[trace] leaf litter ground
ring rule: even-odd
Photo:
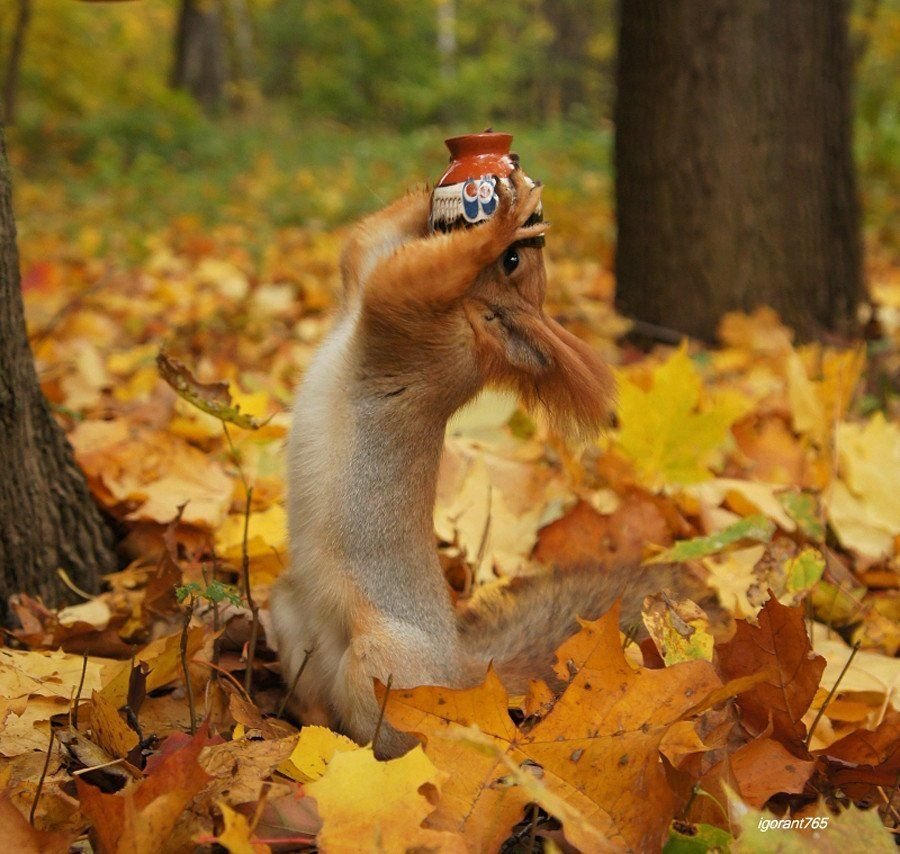
[[[494,675],[467,692],[432,687],[382,693],[387,721],[420,736],[424,746],[389,764],[324,728],[295,729],[284,713],[276,659],[261,640],[248,663],[253,620],[241,582],[246,562],[250,591],[265,620],[268,590],[287,562],[282,454],[291,391],[327,326],[338,288],[339,234],[286,229],[255,262],[246,249],[253,239],[239,226],[209,231],[185,220],[149,239],[146,259],[135,269],[67,247],[23,246],[23,281],[33,345],[45,392],[65,425],[96,499],[122,524],[128,567],[108,578],[103,594],[57,611],[22,594],[15,606],[20,624],[0,651],[0,765],[5,823],[24,850],[63,851],[86,832],[99,851],[179,851],[215,841],[230,851],[370,849],[496,850],[512,838],[591,851],[730,844],[733,851],[765,849],[764,822],[787,818],[806,828],[790,837],[797,850],[818,850],[853,833],[885,851],[898,818],[898,596],[900,429],[889,379],[898,369],[898,328],[887,325],[877,344],[799,345],[768,310],[723,319],[718,349],[659,348],[648,355],[613,343],[628,327],[609,307],[611,280],[590,263],[551,257],[552,311],[617,365],[620,405],[616,428],[591,446],[568,447],[507,398],[488,392],[454,421],[449,430],[435,513],[436,537],[449,582],[460,601],[476,586],[547,568],[673,562],[716,593],[727,614],[710,621],[695,604],[663,595],[645,603],[648,637],[638,645],[621,637],[611,617],[587,625],[558,652],[561,693],[536,682],[526,697],[508,697]],[[883,303],[899,302],[896,283],[878,283]],[[159,350],[169,353],[161,368],[187,400],[159,377]]]

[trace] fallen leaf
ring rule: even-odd
[[[85,816],[92,822],[94,834],[101,852],[128,852],[132,854],[156,854],[172,833],[187,806],[210,778],[197,761],[207,739],[206,733],[200,731],[187,745],[164,758],[152,774],[118,794],[106,794],[76,778],[76,788]]]
[[[321,778],[305,786],[307,794],[315,800],[323,824],[316,841],[324,853],[374,850],[399,851],[422,849],[444,852],[462,852],[468,849],[462,837],[450,832],[422,827],[434,807],[434,795],[446,775],[438,771],[419,746],[402,757],[386,762],[378,762],[369,747],[335,754]]]
[[[529,795],[518,788],[502,784],[506,773],[496,756],[468,747],[452,736],[452,726],[476,724],[516,766],[528,761],[542,769],[547,787],[575,808],[598,834],[616,846],[629,845],[641,851],[660,846],[675,804],[659,759],[659,745],[668,728],[720,683],[708,662],[692,661],[661,670],[633,670],[624,657],[618,629],[618,609],[588,625],[559,649],[557,674],[569,684],[548,714],[527,734],[517,728],[507,714],[507,694],[492,670],[482,685],[463,691],[431,687],[391,692],[385,714],[394,727],[425,736],[427,753],[439,767],[458,769],[444,786],[442,799],[431,825],[460,832],[477,849],[496,850],[520,815]]]
[[[268,845],[253,840],[253,832],[246,817],[232,809],[225,802],[219,802],[218,806],[221,811],[225,827],[216,839],[216,842],[231,854],[268,854],[271,850]]]
[[[644,485],[657,490],[664,484],[689,484],[709,478],[712,456],[724,446],[730,426],[738,416],[730,407],[702,407],[701,402],[702,381],[688,354],[686,345],[682,345],[679,350],[653,372],[650,389],[645,389],[624,375],[618,377],[619,399],[618,417],[620,426],[616,439],[616,447],[633,461]]]
[[[729,641],[716,647],[720,670],[727,680],[750,675],[758,671],[773,668],[777,676],[738,695],[737,702],[742,712],[742,720],[751,732],[762,733],[772,723],[773,737],[789,745],[802,746],[807,731],[802,719],[814,697],[826,664],[824,657],[814,654],[807,634],[802,608],[784,606],[771,597],[759,612],[757,627],[743,620],[737,621],[735,636]]]
[[[336,753],[361,749],[355,742],[324,727],[309,725],[302,728],[299,738],[288,760],[279,766],[279,771],[299,782],[309,782],[321,778]]]

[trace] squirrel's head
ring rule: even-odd
[[[464,310],[475,335],[476,355],[483,382],[515,389],[528,406],[544,407],[556,426],[570,434],[590,438],[608,423],[614,395],[614,382],[608,367],[591,348],[543,312],[543,305],[546,289],[546,276],[542,250],[525,242],[510,245],[497,260],[484,270],[465,298]]]

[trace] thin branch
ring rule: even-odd
[[[314,651],[314,646],[312,648],[305,650],[305,655],[300,667],[291,684],[290,688],[284,697],[279,707],[276,717],[282,718],[287,705],[297,686],[311,656]]]
[[[246,487],[246,501],[242,549],[242,574],[244,585],[244,592],[251,614],[251,626],[247,652],[247,666],[244,684],[247,694],[252,696],[253,672],[257,640],[259,632],[259,609],[252,596],[250,580],[250,566],[248,545],[249,539],[249,525],[253,487]]]
[[[805,747],[809,748],[815,730],[826,709],[835,695],[836,691],[860,647],[861,642],[857,641],[854,645],[847,660],[836,681],[816,715],[811,726],[805,741]]]
[[[385,693],[372,741],[372,748],[374,752],[382,725],[387,703],[391,689],[393,676],[389,674],[385,688]]]
[[[55,737],[55,733],[51,724],[50,737],[44,764],[37,786],[34,798],[29,815],[29,823],[34,827],[34,820],[37,807],[49,766]]]
[[[82,669],[80,679],[72,707],[71,722],[73,729],[78,730],[78,706],[85,679],[88,660],[88,655],[86,650],[83,655]]]
[[[190,717],[190,731],[192,736],[196,734],[196,711],[194,701],[193,691],[187,658],[187,653],[188,631],[193,614],[195,605],[195,600],[193,594],[189,599],[183,622],[180,644],[180,652],[182,667],[184,673],[186,692],[189,707]]]

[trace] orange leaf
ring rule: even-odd
[[[79,779],[75,782],[83,813],[92,821],[98,852],[128,852],[132,854],[155,854],[172,833],[179,819],[196,794],[212,779],[198,764],[198,756],[208,741],[208,734],[201,730],[182,748],[165,756],[152,773],[140,782],[120,794],[106,794]]]

